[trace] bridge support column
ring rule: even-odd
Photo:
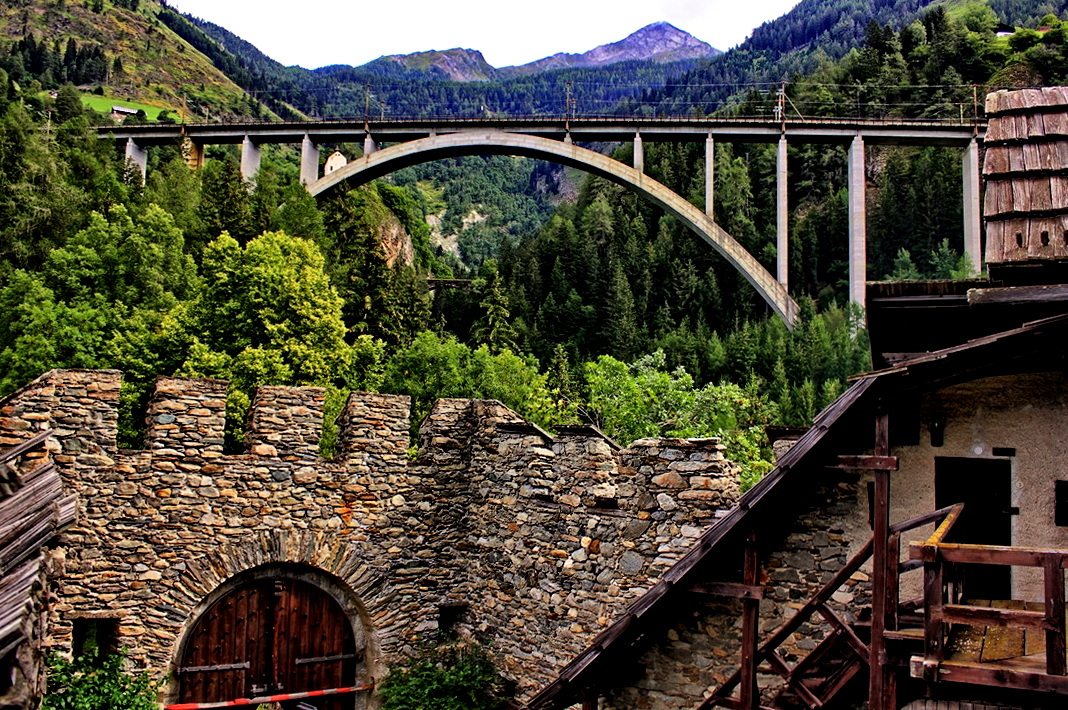
[[[364,156],[369,155],[377,150],[377,145],[375,141],[369,133],[367,133],[364,140],[363,147],[363,152]]]
[[[133,138],[128,138],[126,142],[125,153],[125,157],[126,161],[134,163],[139,168],[141,175],[143,181],[147,171],[147,150],[136,143]]]
[[[317,145],[312,141],[308,135],[305,135],[302,141],[301,157],[300,178],[301,184],[306,185],[313,183],[318,179],[319,159],[319,150]]]
[[[776,178],[777,198],[776,213],[777,279],[784,288],[788,288],[788,195],[787,142],[786,137],[781,135],[778,145]]]
[[[710,219],[713,218],[714,210],[714,139],[711,134],[706,138],[705,151],[705,210]]]
[[[205,160],[204,145],[194,142],[186,135],[182,141],[181,149],[186,163],[189,168],[193,170],[198,170],[202,168]]]
[[[849,300],[864,308],[865,303],[866,269],[866,197],[865,154],[863,138],[858,134],[853,140],[849,149],[847,170],[848,176],[848,198],[849,202],[848,217],[849,243],[848,247],[849,269]]]
[[[963,186],[964,252],[976,274],[982,272],[981,234],[982,230],[981,217],[980,176],[979,156],[977,139],[973,138],[965,149],[962,162]]]
[[[259,171],[261,159],[261,149],[246,135],[242,143],[240,167],[243,180],[250,180],[254,178]]]
[[[642,139],[640,133],[636,132],[635,135],[633,145],[633,167],[640,173],[644,173],[644,153]]]

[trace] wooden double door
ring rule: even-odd
[[[266,579],[250,582],[228,593],[213,604],[196,622],[185,645],[179,671],[179,703],[218,702],[250,697],[354,686],[358,684],[357,674],[363,666],[362,649],[357,647],[352,625],[338,603],[319,587],[297,579]],[[301,700],[304,706],[324,710],[350,710],[356,706],[352,694]]]

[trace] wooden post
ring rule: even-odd
[[[940,558],[936,545],[925,546],[924,555],[924,587],[925,627],[924,660],[923,677],[928,682],[937,682],[939,668],[943,659],[943,562]]]
[[[897,559],[889,560],[889,504],[890,490],[889,471],[876,469],[874,473],[875,483],[873,550],[872,624],[869,660],[870,670],[869,703],[870,710],[896,710],[896,697],[893,672],[886,667],[884,634],[887,621],[888,581],[896,576]],[[889,456],[888,414],[881,410],[877,413],[875,431],[875,456]],[[895,566],[895,574],[891,575],[888,570],[891,564]]]
[[[888,564],[887,569],[888,573],[886,601],[887,606],[886,629],[895,630],[899,628],[899,576],[898,563],[900,559],[900,533],[895,533],[890,538],[888,548]]]
[[[591,699],[587,698],[582,701],[582,710],[598,710],[599,702],[597,698],[593,698]]]
[[[1044,560],[1044,573],[1046,617],[1049,628],[1046,632],[1047,675],[1066,676],[1065,578],[1061,555],[1047,555]]]
[[[743,612],[742,617],[741,670],[739,692],[739,709],[744,710],[759,710],[759,696],[756,680],[756,658],[758,642],[759,599],[742,599]],[[743,584],[751,586],[759,585],[758,553],[755,534],[750,533],[746,541],[743,575]]]

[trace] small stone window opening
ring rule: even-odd
[[[117,637],[118,619],[110,618],[81,618],[73,620],[72,653],[75,659],[81,658],[93,665],[99,664],[108,656],[118,651]]]
[[[464,618],[469,608],[469,604],[465,602],[449,602],[438,606],[438,629],[439,633],[442,638],[453,638],[456,634],[457,627]]]
[[[619,508],[618,500],[615,498],[608,498],[596,497],[593,506],[594,509],[611,510],[618,510]]]
[[[1064,246],[1068,246],[1068,230],[1065,230],[1062,234],[1062,245]]]
[[[1017,247],[1022,249],[1024,243],[1023,236],[1023,232],[1017,232],[1015,236],[1016,240]]]
[[[1048,246],[1050,240],[1049,235],[1049,231],[1043,230],[1040,235],[1041,246]]]

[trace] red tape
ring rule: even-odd
[[[218,708],[239,707],[307,698],[352,693],[373,690],[373,684],[352,687],[316,690],[249,698],[239,698],[234,700],[202,703],[186,703],[174,704],[165,706],[165,710],[210,710]]]

